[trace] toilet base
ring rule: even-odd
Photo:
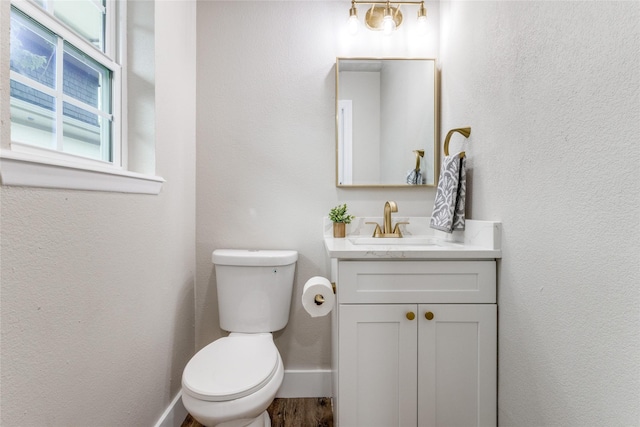
[[[234,420],[216,425],[215,427],[271,427],[271,420],[267,411],[264,411],[261,415],[256,418],[252,420],[246,419],[238,420]]]

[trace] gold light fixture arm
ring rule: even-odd
[[[418,18],[422,18],[426,19],[427,15],[427,11],[425,7],[423,2],[421,2],[418,12]]]
[[[463,128],[458,128],[452,129],[447,133],[444,144],[444,152],[445,156],[449,156],[449,144],[451,136],[455,133],[459,133],[461,134],[466,138],[468,138],[471,132],[471,127],[465,127]],[[459,154],[460,158],[462,158],[466,155],[464,151]]]
[[[352,0],[352,5],[349,13],[351,18],[351,16],[356,16],[357,18],[357,11],[356,4],[355,0]]]
[[[352,4],[361,5],[359,4],[376,5],[386,5],[390,3],[398,5],[420,5],[424,6],[424,1],[386,1],[388,0],[380,1],[376,1],[356,0],[352,0]]]

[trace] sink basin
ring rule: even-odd
[[[422,246],[437,245],[436,239],[432,237],[413,237],[391,238],[356,237],[353,237],[348,240],[355,245],[401,245]]]

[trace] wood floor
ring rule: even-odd
[[[330,398],[276,398],[267,410],[272,420],[272,427],[333,427],[333,417]],[[196,421],[189,415],[182,424],[182,427],[202,427],[202,425]]]

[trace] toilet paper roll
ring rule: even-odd
[[[333,308],[335,304],[335,297],[332,286],[328,279],[320,276],[316,276],[309,279],[304,286],[302,296],[302,304],[305,310],[313,317],[318,317],[327,315]]]

